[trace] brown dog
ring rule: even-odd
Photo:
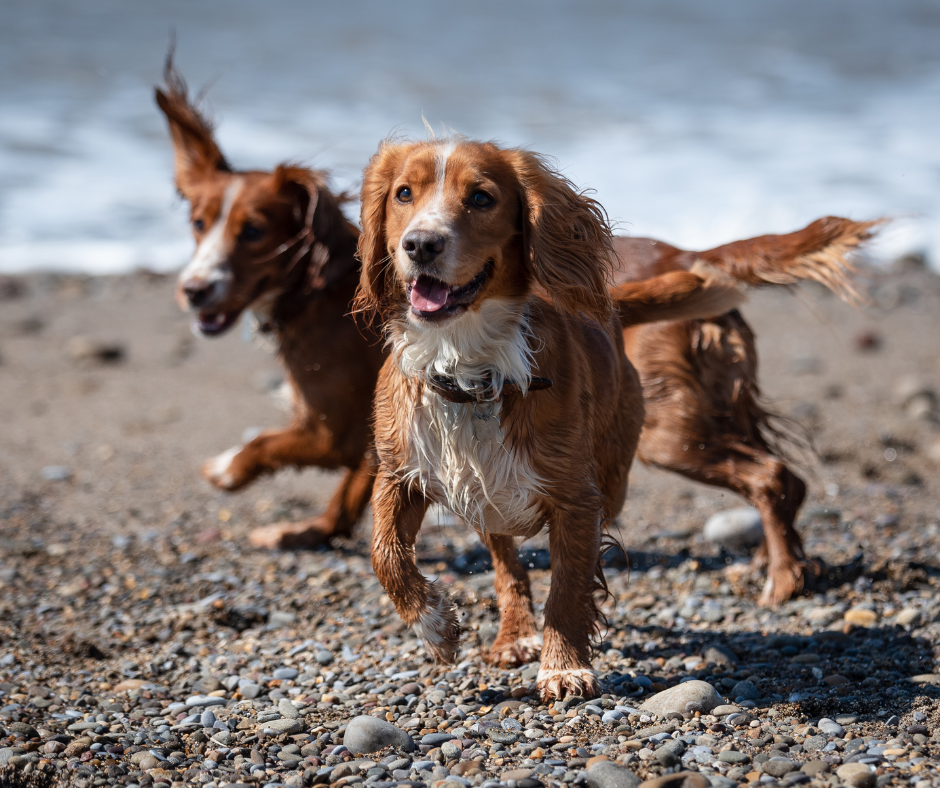
[[[358,231],[341,213],[342,199],[328,189],[324,173],[283,164],[271,172],[232,170],[215,142],[211,127],[188,100],[185,84],[167,61],[166,90],[156,90],[156,101],[168,120],[175,153],[176,185],[190,205],[196,252],[178,279],[178,300],[195,314],[195,328],[205,336],[218,336],[232,326],[245,309],[252,309],[277,344],[292,396],[295,421],[285,430],[266,431],[245,445],[231,449],[205,464],[202,472],[217,488],[236,491],[262,474],[289,467],[315,466],[346,471],[324,515],[305,522],[276,525],[254,531],[251,538],[255,545],[286,548],[312,545],[338,535],[349,535],[369,500],[375,467],[371,418],[374,383],[386,355],[377,336],[348,317],[358,281],[360,267],[355,257]]]
[[[637,453],[641,462],[681,474],[696,481],[728,489],[746,498],[761,514],[765,539],[752,564],[755,572],[767,575],[760,601],[767,605],[780,604],[802,589],[806,573],[816,569],[806,558],[794,522],[805,495],[805,485],[779,457],[780,432],[774,427],[775,417],[762,402],[757,381],[757,357],[753,333],[738,311],[703,320],[636,325],[636,305],[625,317],[624,345],[643,382],[647,414]],[[702,262],[750,285],[792,285],[801,280],[815,280],[851,302],[861,300],[848,279],[847,255],[870,237],[877,222],[858,222],[829,216],[788,235],[769,235],[725,245],[703,252],[687,252],[647,238],[619,238],[614,241],[619,267],[614,278],[618,283],[642,281],[668,271],[687,270]]]
[[[547,526],[552,557],[552,584],[546,607],[538,686],[544,699],[597,694],[598,686],[589,661],[589,639],[598,617],[594,599],[602,532],[624,506],[628,475],[644,418],[641,382],[623,350],[621,326],[607,287],[613,244],[603,210],[533,153],[460,140],[383,145],[364,173],[359,251],[363,266],[359,302],[364,310],[382,314],[393,350],[381,372],[376,392],[376,442],[379,464],[373,498],[372,566],[403,619],[417,630],[431,656],[451,662],[458,648],[457,613],[443,589],[423,576],[415,565],[414,544],[429,503],[444,504],[478,532],[493,553],[501,625],[490,658],[500,663],[526,661],[539,651],[527,577],[513,549],[513,536],[530,537]],[[653,280],[619,287],[615,295],[624,315],[633,301],[644,306],[642,319],[722,314],[741,298],[734,286],[675,271]]]

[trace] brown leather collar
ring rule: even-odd
[[[443,398],[454,403],[473,403],[499,400],[503,392],[510,391],[521,391],[519,384],[515,381],[505,380],[501,392],[494,391],[491,380],[489,376],[481,380],[482,385],[477,390],[469,391],[461,388],[453,377],[427,374],[424,379],[429,388]],[[533,376],[527,390],[528,392],[548,389],[553,385],[553,381],[548,378]]]

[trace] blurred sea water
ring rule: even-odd
[[[385,136],[424,137],[423,117],[434,127],[552,154],[575,184],[594,189],[620,231],[701,249],[748,235],[788,231],[825,214],[896,219],[875,250],[883,259],[918,251],[940,265],[940,4],[932,0],[710,0],[600,0],[523,2],[519,0],[353,2],[190,0],[132,3],[122,0],[11,0],[0,5],[0,273],[43,269],[103,273],[143,267],[167,271],[183,264],[191,251],[186,207],[174,194],[168,133],[152,99],[172,30],[178,35],[177,64],[195,91],[209,84],[208,101],[225,154],[237,168],[267,167],[286,159],[329,169],[338,188],[357,187],[362,168]]]

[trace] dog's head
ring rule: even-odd
[[[156,89],[156,102],[168,120],[174,150],[176,185],[181,195],[191,205],[191,227],[197,245],[193,257],[178,277],[177,298],[181,307],[195,312],[195,327],[204,335],[216,337],[232,326],[244,310],[260,300],[280,293],[289,283],[296,286],[291,277],[300,252],[310,253],[316,240],[329,237],[332,225],[342,221],[337,198],[327,188],[324,173],[285,164],[272,171],[233,172],[215,141],[210,124],[188,99],[185,84],[168,62],[166,76],[167,90]],[[330,272],[317,267],[306,286],[322,287]]]
[[[611,311],[606,279],[610,269],[611,235],[601,205],[580,192],[536,153],[457,139],[403,144],[383,143],[364,173],[359,253],[363,264],[358,302],[361,309],[380,312],[386,318],[406,315],[410,323],[430,328],[460,320],[463,315],[480,309],[487,299],[498,298],[522,301],[539,286],[566,312],[582,312],[606,321]]]

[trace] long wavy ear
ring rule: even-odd
[[[355,240],[358,234],[353,226],[343,214],[342,205],[351,199],[345,193],[337,194],[330,189],[326,172],[290,164],[280,164],[274,171],[273,175],[276,189],[290,200],[299,229],[305,236],[298,239],[290,251],[302,257],[308,251],[312,252],[311,264],[308,268],[308,286],[312,289],[322,289],[349,271],[348,260],[355,251]]]
[[[213,171],[232,171],[214,138],[212,125],[197,109],[188,97],[186,83],[173,65],[173,48],[167,54],[164,76],[166,91],[156,87],[155,94],[156,102],[167,118],[174,147],[176,185],[182,196],[188,200],[192,189],[201,180]]]
[[[581,192],[542,157],[529,151],[511,150],[505,152],[519,179],[523,218],[523,240],[526,257],[536,281],[551,295],[557,306],[573,314],[583,312],[604,323],[610,318],[611,304],[608,289],[613,251],[612,236],[604,209],[599,203]]]
[[[386,220],[386,205],[396,170],[400,162],[403,146],[383,142],[364,171],[361,193],[361,232],[359,237],[358,252],[362,265],[360,284],[356,297],[355,306],[356,311],[385,316],[388,310],[390,297],[393,289],[392,275],[385,224]]]

